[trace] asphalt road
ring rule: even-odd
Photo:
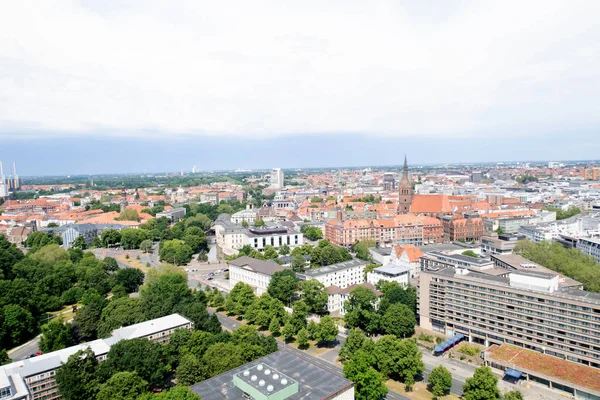
[[[31,341],[24,344],[16,349],[12,350],[8,352],[10,358],[14,361],[18,361],[29,358],[30,355],[35,353],[39,351],[39,345],[40,335]]]

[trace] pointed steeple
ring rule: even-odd
[[[406,172],[408,170],[407,157],[405,153],[405,158],[404,162],[403,171]]]

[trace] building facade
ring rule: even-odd
[[[559,275],[525,271],[510,272],[503,276],[488,275],[459,268],[443,267],[436,270],[422,271],[419,286],[420,325],[425,329],[440,331],[450,335],[462,332],[469,340],[487,346],[508,343],[600,369],[600,295],[561,286]]]
[[[118,329],[112,332],[111,337],[81,344],[35,357],[5,365],[0,367],[0,399],[5,400],[47,400],[61,398],[55,378],[56,371],[62,364],[67,362],[69,357],[81,350],[91,349],[99,361],[104,361],[112,345],[121,340],[139,338],[145,338],[160,343],[168,342],[170,335],[177,329],[193,329],[193,323],[178,314],[172,314],[167,316]]]
[[[443,227],[444,235],[445,240],[450,241],[467,241],[465,242],[478,241],[483,236],[484,230],[484,224],[482,218],[473,216],[465,217],[455,215],[439,216]]]
[[[351,260],[318,268],[308,270],[301,274],[297,274],[297,277],[302,280],[316,279],[326,287],[334,285],[340,288],[344,289],[352,285],[359,284],[365,282],[364,269],[368,263],[365,261],[357,259]]]
[[[271,170],[270,177],[270,184],[271,188],[280,189],[284,188],[284,175],[283,171],[279,168],[274,168]]]
[[[264,261],[245,256],[229,261],[229,280],[232,287],[239,282],[245,283],[253,287],[255,294],[259,296],[266,292],[271,279],[272,275],[285,269],[277,263],[273,261]]]
[[[410,182],[408,172],[408,168],[406,156],[405,157],[404,164],[402,174],[399,185],[398,190],[398,214],[408,214],[411,210],[413,191],[412,183]]]
[[[577,249],[578,249],[585,254],[589,255],[595,258],[600,263],[600,239],[596,238],[580,238],[577,244]]]

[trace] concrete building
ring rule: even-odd
[[[260,260],[245,256],[229,261],[229,280],[232,287],[239,282],[245,283],[253,287],[255,294],[259,296],[266,292],[271,279],[272,275],[285,269],[277,263],[271,260],[267,261]]]
[[[422,328],[442,332],[449,335],[462,332],[469,340],[486,346],[510,344],[596,368],[600,368],[600,294],[573,289],[562,285],[558,275],[531,271],[511,271],[499,277],[461,268],[441,267],[436,270],[421,271],[419,287],[419,298],[420,324]]]
[[[301,274],[297,274],[297,277],[302,280],[316,279],[326,287],[334,285],[344,289],[349,286],[365,282],[364,269],[368,263],[365,261],[357,259],[351,260],[318,268],[308,270]]]
[[[167,218],[171,222],[176,222],[178,221],[185,216],[186,212],[186,208],[180,207],[182,208],[175,208],[157,213],[156,216],[157,219],[163,217]]]
[[[420,269],[420,259],[424,254],[420,249],[413,245],[408,244],[406,245],[398,245],[393,247],[388,262],[382,266],[374,269],[373,271],[367,274],[367,282],[375,285],[380,281],[393,281],[403,285],[408,285],[411,278],[418,277]]]
[[[518,236],[506,235],[499,235],[494,232],[481,236],[481,249],[483,253],[487,255],[492,254],[512,254],[518,240]]]
[[[381,281],[396,282],[401,285],[407,286],[409,282],[412,269],[413,268],[405,266],[391,265],[390,264],[380,267],[374,268],[372,272],[367,272],[367,282],[371,284],[376,285]]]
[[[99,361],[104,361],[112,345],[122,340],[138,338],[144,338],[160,343],[166,343],[173,332],[177,329],[192,329],[193,323],[178,314],[172,314],[167,316],[118,329],[112,332],[111,337],[81,344],[35,357],[5,365],[0,367],[0,400],[21,400],[54,399],[61,398],[55,379],[56,370],[63,364],[67,362],[70,356],[81,350],[91,349]]]
[[[421,271],[433,269],[436,269],[442,266],[451,266],[468,268],[481,271],[494,268],[494,263],[488,259],[471,257],[460,254],[450,254],[439,251],[431,251],[420,257]]]
[[[86,245],[90,246],[95,238],[98,236],[98,227],[93,224],[68,224],[56,229],[61,232],[63,243],[62,247],[66,248],[70,248],[77,237],[81,236],[84,238]]]
[[[595,258],[600,263],[600,239],[596,238],[580,238],[577,244],[577,249],[578,249],[585,254],[589,255]]]
[[[243,221],[245,221],[250,225],[254,224],[256,220],[257,216],[257,212],[255,210],[249,209],[245,209],[247,210],[242,210],[231,215],[231,222],[235,224],[242,224]]]
[[[283,171],[279,168],[273,168],[270,173],[270,184],[271,188],[280,189],[284,188],[284,175]]]
[[[458,241],[458,240],[470,242],[479,240],[484,232],[484,224],[482,218],[475,216],[469,216],[465,217],[457,215],[445,215],[439,217],[443,227],[444,235],[444,239],[448,241]]]
[[[331,373],[310,362],[306,357],[300,358],[288,351],[278,351],[229,371],[194,385],[190,389],[204,400],[243,399],[268,400],[298,400],[311,399],[354,400],[354,384],[340,375]]]

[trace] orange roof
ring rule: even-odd
[[[493,345],[485,351],[492,359],[510,364],[512,368],[519,370],[527,370],[562,380],[569,383],[600,391],[600,369],[587,366],[530,350],[508,344],[502,344],[501,346]]]
[[[410,262],[417,262],[424,254],[420,249],[415,246],[411,244],[406,244],[401,246],[399,245],[394,246],[394,249],[398,258],[403,254],[406,253],[408,257]]]
[[[442,195],[436,194],[434,195],[414,195],[412,201],[411,212],[418,213],[447,213],[453,211],[451,206],[447,195]]]

